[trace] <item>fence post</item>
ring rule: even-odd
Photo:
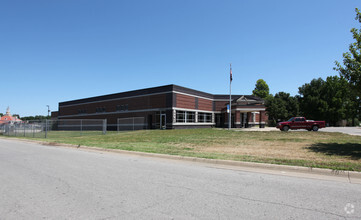
[[[26,129],[25,124],[26,126],[25,122],[23,122],[24,132],[24,138],[26,135]]]
[[[48,131],[47,124],[47,118],[45,121],[45,138],[47,138],[47,129]]]
[[[104,119],[103,122],[103,133],[105,136],[106,132],[106,129],[107,119]]]
[[[81,118],[80,123],[80,134],[82,137],[82,129],[83,131],[82,126],[83,122],[82,124],[83,120]]]

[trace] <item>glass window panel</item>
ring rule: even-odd
[[[176,111],[176,122],[180,122],[184,123],[185,121],[185,111]]]
[[[212,122],[212,114],[210,113],[206,113],[205,116],[205,122],[210,123]]]
[[[190,123],[195,122],[195,112],[186,112],[187,118],[187,123]]]

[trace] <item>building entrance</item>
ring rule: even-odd
[[[160,114],[160,129],[166,129],[166,114]]]

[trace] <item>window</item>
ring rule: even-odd
[[[128,104],[124,104],[126,105],[117,105],[116,107],[116,111],[128,111]]]
[[[176,111],[176,122],[183,123],[195,123],[195,112],[185,111]]]
[[[205,113],[205,119],[206,117],[205,122],[210,123],[212,122],[212,114],[210,113]]]
[[[194,123],[195,121],[195,112],[186,112],[186,122],[189,123]]]
[[[304,120],[304,118],[296,118],[295,121],[298,122],[303,122]]]
[[[190,111],[176,111],[176,122],[179,123],[195,123],[196,121],[196,112]],[[212,123],[212,113],[210,113],[198,112],[198,122],[201,123]]]
[[[78,109],[78,114],[86,114],[86,109]]]
[[[211,123],[212,121],[212,113],[208,113],[200,112],[198,114],[198,122],[201,123]]]
[[[176,122],[186,123],[185,122],[185,111],[176,111]]]
[[[96,109],[96,113],[99,113],[106,112],[106,108],[104,107],[97,107]]]

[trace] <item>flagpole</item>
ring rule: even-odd
[[[231,89],[232,75],[232,71],[231,62],[230,65],[230,89],[229,104],[229,117],[228,128],[230,131],[231,127]]]

